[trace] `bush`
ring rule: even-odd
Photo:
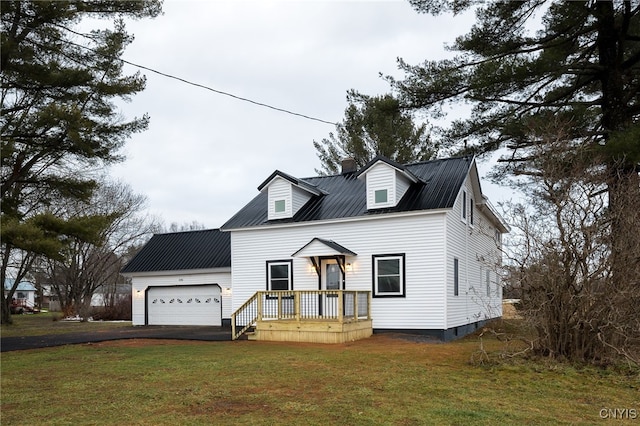
[[[102,307],[93,307],[91,315],[94,320],[102,320],[106,321],[121,320],[132,320],[132,299],[130,294],[125,296],[119,297],[110,305]]]

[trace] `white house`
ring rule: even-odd
[[[370,317],[374,331],[405,331],[433,335],[445,341],[467,334],[486,321],[501,316],[501,289],[495,268],[500,262],[501,235],[509,230],[482,193],[475,159],[471,157],[445,159],[402,165],[379,156],[359,171],[352,162],[344,162],[342,174],[300,179],[276,170],[258,188],[259,194],[218,230],[156,235],[122,272],[133,278],[134,324],[154,324],[174,322],[195,323],[186,316],[184,290],[196,291],[197,285],[217,283],[231,295],[228,301],[222,296],[222,318],[226,319],[259,291],[287,290],[296,291],[340,290],[370,293]],[[206,253],[213,256],[214,248],[199,246],[203,242],[186,241],[191,234],[196,241],[207,233],[211,243],[224,235],[229,236],[228,262],[187,264],[189,258]],[[167,303],[180,296],[183,303],[179,309]],[[223,244],[217,244],[217,250],[224,250]]]
[[[344,164],[340,175],[298,179],[277,170],[258,187],[260,193],[225,224],[220,229],[231,234],[231,250],[233,309],[237,309],[258,290],[360,290],[372,292],[371,314],[374,331],[393,330],[430,334],[446,340],[469,333],[487,320],[501,316],[501,287],[495,271],[500,259],[501,235],[509,230],[482,193],[475,160],[472,156],[401,165],[379,156],[359,171],[354,170],[353,163]]]
[[[12,300],[12,305],[30,310],[36,307],[36,288],[34,284],[28,281],[22,281],[17,284]],[[5,295],[9,292],[16,282],[13,278],[7,278],[4,283],[4,291]],[[22,312],[20,309],[16,311]]]

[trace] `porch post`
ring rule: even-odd
[[[261,321],[263,318],[263,296],[262,292],[257,292],[257,320]]]
[[[354,298],[354,307],[353,305],[354,311],[354,318],[355,322],[358,322],[359,318],[358,303],[358,291],[355,291]]]
[[[300,322],[301,318],[301,296],[300,291],[294,291],[294,306],[296,321]]]
[[[344,303],[343,305],[344,299],[344,291],[340,290],[338,292],[338,322],[343,324],[344,320]]]

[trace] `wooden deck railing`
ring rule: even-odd
[[[300,290],[298,291],[258,291],[236,311],[231,315],[232,336],[234,340],[241,336],[247,329],[255,325],[256,321],[272,320],[319,321],[351,322],[371,319],[371,291],[325,290]]]

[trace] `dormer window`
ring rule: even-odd
[[[325,194],[314,185],[308,183],[303,180],[298,179],[279,171],[276,171],[259,186],[258,190],[262,192],[267,192],[268,206],[268,220],[291,219],[311,198],[322,195]]]
[[[367,209],[372,210],[373,209],[392,208],[397,206],[411,185],[421,181],[404,166],[382,157],[376,157],[358,173],[357,177],[366,181]]]
[[[388,201],[388,191],[387,189],[384,189],[380,190],[376,190],[375,193],[375,203],[378,204],[383,203],[387,203]]]
[[[277,213],[281,213],[285,212],[286,208],[286,200],[276,200],[274,203],[274,212]]]

